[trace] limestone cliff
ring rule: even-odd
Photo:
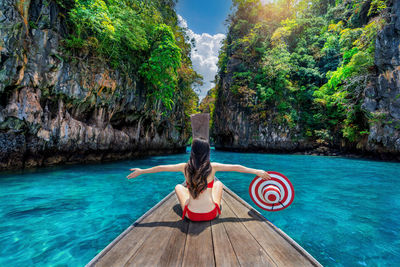
[[[306,143],[304,140],[294,141],[298,134],[287,126],[272,122],[274,114],[272,114],[267,118],[262,118],[258,112],[254,112],[253,108],[248,106],[246,100],[236,98],[229,89],[233,80],[232,77],[236,69],[242,63],[234,58],[230,58],[227,64],[227,71],[220,81],[220,88],[222,89],[217,91],[212,132],[216,149],[224,149],[240,151],[255,151],[278,152],[284,151],[288,152],[312,148],[312,144]]]
[[[390,153],[395,155],[400,153],[400,1],[393,1],[391,16],[391,21],[378,34],[376,42],[375,59],[375,64],[378,70],[376,77],[370,85],[364,90],[364,99],[363,108],[379,116],[382,120],[376,120],[369,125],[370,131],[366,145],[366,150],[378,153]]]
[[[188,120],[180,103],[165,115],[161,116],[145,106],[145,89],[139,78],[127,75],[112,69],[105,63],[93,57],[83,55],[79,58],[69,58],[65,56],[61,43],[66,32],[65,13],[55,1],[27,0],[2,0],[0,6],[0,169],[20,168],[64,163],[85,162],[127,158],[142,155],[183,152],[189,135],[185,126]],[[31,26],[30,21],[36,24]]]
[[[367,125],[368,133],[356,142],[352,143],[344,139],[338,129],[329,142],[314,138],[306,135],[302,124],[297,122],[289,126],[287,123],[276,122],[277,112],[277,106],[267,106],[266,111],[261,112],[255,107],[257,103],[256,90],[243,78],[238,85],[238,73],[244,73],[244,67],[251,73],[256,73],[260,67],[252,54],[252,62],[238,52],[233,53],[234,49],[241,52],[243,48],[238,45],[238,33],[228,35],[225,46],[226,57],[220,55],[220,65],[226,66],[219,74],[218,78],[215,108],[213,119],[212,135],[217,149],[244,151],[284,152],[299,152],[308,154],[333,155],[350,154],[378,158],[400,160],[400,1],[388,1],[388,22],[377,34],[375,45],[375,58],[371,73],[371,80],[361,93],[361,109],[367,114],[372,114],[373,118],[361,118]],[[231,28],[238,29],[244,24],[243,20],[238,20]],[[366,12],[360,12],[366,16],[358,19],[361,24],[367,21]],[[371,2],[365,1],[364,9],[368,10]],[[250,34],[239,40],[248,40]],[[338,8],[331,13],[343,11]],[[234,90],[243,90],[233,94]],[[272,41],[268,38],[267,44]],[[353,13],[348,13],[347,18]],[[252,31],[257,31],[255,26]],[[250,23],[256,23],[249,19]]]

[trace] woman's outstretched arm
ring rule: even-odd
[[[184,168],[186,164],[187,163],[178,163],[180,164],[165,165],[161,165],[155,166],[147,169],[133,168],[129,170],[134,171],[126,177],[129,179],[134,178],[142,174],[150,173],[165,172],[184,172]]]
[[[249,173],[254,174],[262,178],[267,180],[271,179],[270,175],[265,171],[264,170],[256,169],[249,168],[238,164],[225,164],[217,163],[213,162],[212,165],[216,172],[219,171],[232,171],[245,173]]]

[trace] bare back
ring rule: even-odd
[[[204,212],[208,212],[214,209],[216,207],[215,206],[212,194],[212,188],[207,188],[202,192],[200,193],[196,199],[194,199],[189,193],[189,204],[188,206],[191,211],[203,213]],[[207,178],[207,184],[211,182],[215,179],[215,174],[216,172],[214,167],[211,172]],[[184,173],[187,184],[188,183],[189,179]],[[213,163],[211,163],[211,167],[213,167]]]

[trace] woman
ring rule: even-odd
[[[266,171],[248,168],[240,165],[233,165],[210,162],[210,146],[207,140],[200,138],[194,138],[192,145],[190,158],[187,163],[182,163],[171,165],[161,165],[146,169],[132,168],[133,172],[126,177],[129,179],[134,178],[142,174],[149,173],[153,173],[166,171],[171,172],[182,172],[185,177],[187,188],[180,184],[176,185],[175,192],[182,208],[183,212],[182,220],[185,216],[192,221],[205,221],[214,219],[220,211],[223,188],[222,182],[218,181],[214,182],[215,174],[218,171],[232,171],[255,174],[266,180],[272,179]]]

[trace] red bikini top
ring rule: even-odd
[[[213,186],[214,180],[216,179],[213,179],[212,182],[211,182],[207,184],[207,188],[212,188]],[[187,184],[188,189],[189,188],[189,184]]]

